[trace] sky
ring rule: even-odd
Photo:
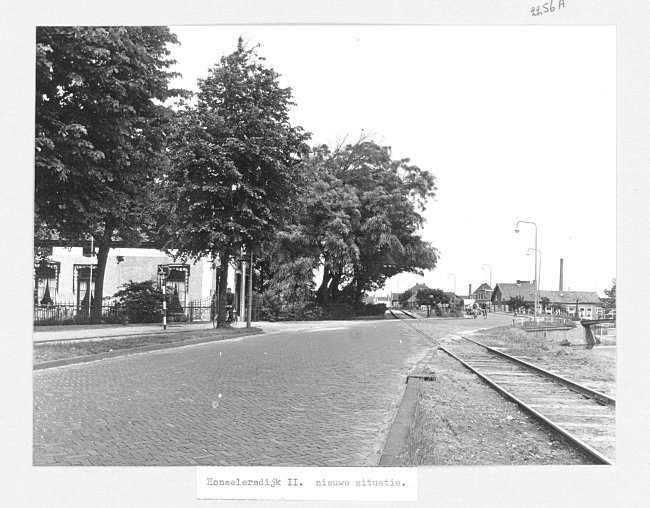
[[[378,294],[405,290],[417,283],[465,295],[482,284],[535,279],[535,240],[537,244],[540,290],[559,290],[560,258],[564,264],[563,290],[597,291],[602,297],[616,275],[616,88],[615,28],[600,26],[200,26],[170,27],[182,43],[171,47],[176,70],[184,76],[171,84],[196,91],[197,78],[205,78],[221,56],[234,51],[240,34],[251,44],[261,44],[257,51],[280,76],[280,85],[292,88],[295,103],[290,120],[313,134],[310,144],[332,143],[346,134],[352,140],[367,132],[380,144],[392,147],[393,158],[409,158],[414,165],[435,174],[438,191],[423,213],[426,223],[420,234],[441,253],[437,267],[423,276],[405,273],[391,278]]]

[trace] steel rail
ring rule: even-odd
[[[602,393],[579,384],[575,382],[514,357],[483,344],[470,338],[461,336],[462,338],[488,350],[488,351],[522,367],[557,382],[582,395],[593,399],[605,405],[610,405],[614,407],[616,402],[614,398]]]
[[[512,401],[528,413],[552,430],[561,435],[593,459],[598,463],[604,465],[613,465],[613,462],[605,456],[584,442],[531,407],[494,381],[474,368],[459,357],[444,347],[440,342],[435,339],[406,321],[402,320],[409,326],[435,344],[446,353],[458,361],[469,370],[477,375],[508,400]],[[455,334],[462,338],[476,343],[475,341],[466,338],[459,334]],[[478,346],[488,347],[477,343]]]
[[[459,333],[446,330],[448,333],[452,334],[486,349],[491,353],[504,358],[509,361],[529,370],[563,385],[572,390],[582,395],[595,400],[604,405],[615,407],[616,403],[614,398],[602,393],[582,385],[576,382],[553,373],[493,348],[463,335]],[[445,328],[438,325],[433,325],[443,329]]]

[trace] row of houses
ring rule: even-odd
[[[488,283],[483,283],[473,292],[470,284],[468,295],[458,295],[452,292],[444,292],[454,306],[463,306],[477,304],[481,307],[488,306],[492,311],[511,312],[515,309],[509,308],[508,302],[513,298],[519,297],[526,303],[534,307],[535,295],[535,282],[518,280],[513,283],[497,283],[493,289]],[[574,291],[549,291],[539,290],[537,295],[538,305],[538,314],[576,314],[588,318],[595,317],[598,308],[602,307],[601,299],[596,292]],[[384,303],[389,307],[399,307],[402,293],[393,292],[383,297],[371,297],[366,301],[370,303]],[[412,294],[403,306],[407,308],[416,308],[421,304],[417,299],[417,292],[422,289],[433,289],[424,284],[417,284],[407,290]]]
[[[126,282],[153,280],[162,286],[161,267],[169,268],[165,286],[176,293],[183,308],[187,308],[191,301],[201,300],[211,296],[215,289],[215,274],[212,260],[202,259],[192,263],[180,263],[156,248],[132,248],[118,245],[109,254],[104,282],[104,295],[111,296]],[[88,296],[92,297],[97,270],[96,262],[82,247],[51,245],[46,259],[36,262],[34,266],[34,304],[39,305],[46,303],[64,303],[80,306],[88,305]],[[470,284],[468,295],[458,295],[452,292],[444,292],[453,306],[471,305],[475,303],[481,306],[488,305],[492,310],[511,312],[507,302],[512,298],[520,297],[526,303],[534,303],[535,282],[517,280],[513,283],[497,283],[494,288],[484,282],[473,292]],[[539,290],[538,295],[538,313],[553,314],[564,313],[575,314],[576,310],[585,317],[592,317],[602,304],[597,292],[571,291],[549,291]],[[367,303],[383,303],[388,307],[400,306],[399,300],[402,293],[393,292],[387,295],[367,297]],[[425,284],[416,284],[408,290],[412,293],[405,306],[411,308],[418,307],[417,294],[420,289],[431,289]],[[236,274],[232,274],[234,290],[238,289]]]

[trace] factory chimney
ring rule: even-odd
[[[559,291],[563,291],[563,259],[560,259],[560,272],[559,287]]]
[[[469,284],[469,291],[468,296],[471,296],[472,294],[472,286],[473,285]]]

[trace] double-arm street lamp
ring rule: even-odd
[[[490,287],[492,290],[492,266],[488,264],[483,264],[482,267],[483,270],[483,267],[488,266],[490,269]]]
[[[538,289],[537,260],[537,251],[538,253],[537,244],[537,227],[536,223],[528,221],[518,221],[516,226],[515,233],[519,233],[519,224],[524,223],[531,224],[535,226],[535,277],[534,285],[535,283],[534,291],[535,289],[534,298],[534,317],[536,321],[537,315],[538,293]]]

